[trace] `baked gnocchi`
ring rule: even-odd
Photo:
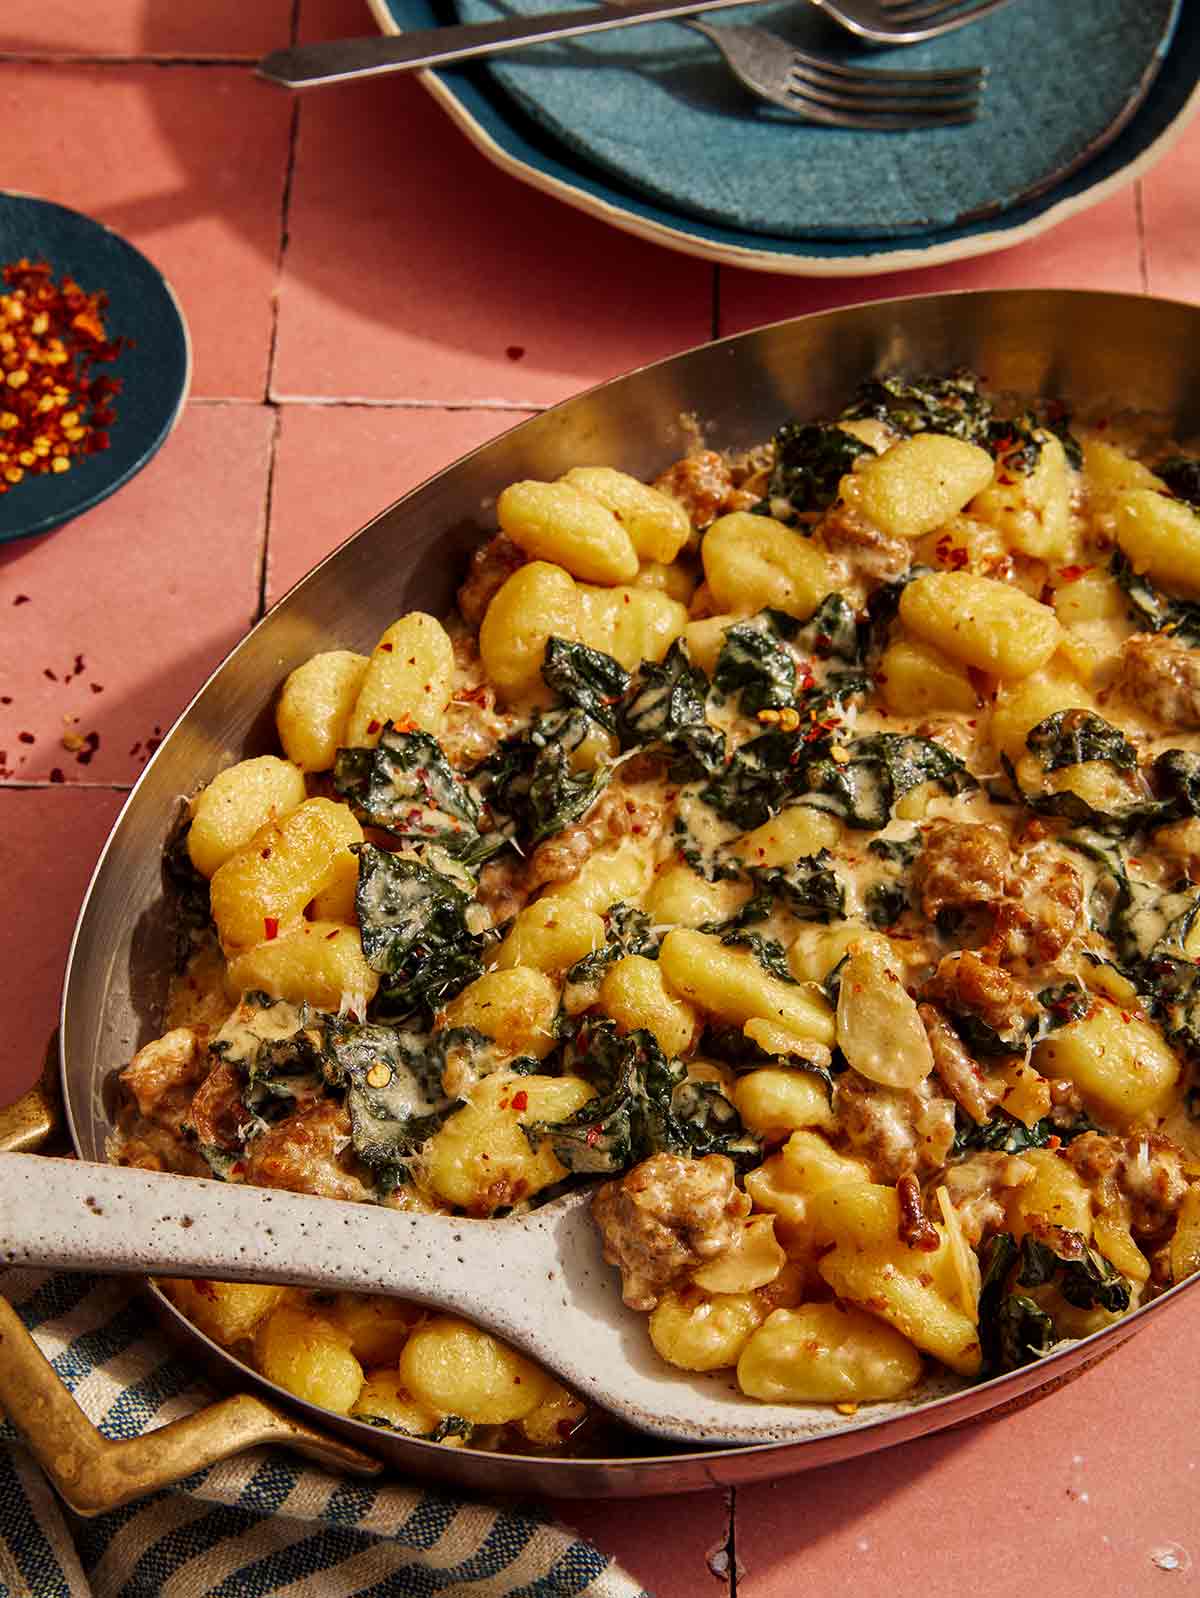
[[[895,1400],[935,1368],[969,1381],[1024,1364],[1140,1304],[1200,1267],[1200,459],[1140,444],[1134,432],[1073,428],[1049,407],[1005,406],[963,376],[871,381],[840,417],[794,423],[745,459],[680,461],[651,486],[605,465],[507,486],[497,500],[498,533],[475,556],[456,617],[400,616],[366,655],[338,641],[287,676],[276,704],[279,750],[232,765],[192,799],[171,843],[173,876],[187,891],[193,947],[162,1036],[128,1063],[116,1159],[456,1217],[502,1217],[588,1178],[603,1249],[661,1360],[683,1372],[726,1371],[750,1400],[851,1406]],[[580,1400],[483,1330],[394,1301],[217,1283],[167,1284],[199,1328],[290,1390],[346,1415],[455,1446],[572,1447],[590,1422]]]

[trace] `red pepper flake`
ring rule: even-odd
[[[56,682],[59,680],[55,672],[49,668],[43,668],[43,675],[49,680]]]
[[[1061,1138],[1056,1135],[1049,1137],[1046,1144],[1047,1149],[1051,1151],[1056,1151],[1061,1145]]]
[[[1073,564],[1061,568],[1058,574],[1060,581],[1065,584],[1073,583],[1089,572],[1095,569],[1094,565],[1085,565]]]
[[[76,654],[74,660],[74,664],[71,676],[77,676],[82,674],[85,664],[83,654]]]
[[[390,642],[381,642],[379,647],[382,652],[393,652],[394,645]]]
[[[101,740],[98,732],[90,731],[84,737],[83,746],[76,755],[77,764],[89,765],[95,753],[99,749]]]
[[[373,735],[381,730],[381,724],[377,719],[373,719],[368,723],[367,730],[368,734]]]
[[[524,1089],[514,1094],[511,1102],[512,1108],[518,1112],[522,1112],[528,1108],[528,1094]]]
[[[325,941],[331,941],[337,938],[340,933],[341,928],[336,928],[326,934]]]
[[[26,594],[22,593],[16,595],[12,602],[14,606],[26,604],[31,602],[31,598]]]
[[[589,1128],[585,1135],[585,1141],[589,1147],[594,1147],[599,1141],[601,1133],[600,1125],[596,1124]]]
[[[89,688],[94,695],[103,692],[103,685],[96,682],[89,682]]]
[[[0,695],[0,704],[9,705],[13,703],[12,695]]]
[[[274,917],[264,917],[264,921],[265,937],[268,941],[276,938],[278,933],[278,919]]]
[[[55,767],[50,770],[49,775],[49,779],[51,783],[61,784],[65,782],[65,777],[63,771],[59,768]]]
[[[18,741],[31,746],[35,741],[35,736],[31,733],[27,731],[22,731],[18,733]]]
[[[121,380],[93,374],[97,364],[113,362],[131,341],[109,338],[102,317],[109,301],[104,293],[86,293],[69,274],[56,282],[51,265],[23,258],[3,267],[0,289],[0,495],[27,478],[68,472],[73,461],[109,447],[108,434],[101,430],[115,420],[110,401],[121,389]]]
[[[517,345],[508,345],[505,350],[506,358],[514,362],[519,361],[524,358],[526,351],[525,347]]]

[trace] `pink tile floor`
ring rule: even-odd
[[[107,0],[12,0],[0,22],[0,103],[8,183],[99,215],[156,260],[180,293],[196,349],[194,392],[180,426],[148,470],[117,497],[55,536],[0,547],[0,993],[9,1022],[0,1068],[0,1098],[32,1081],[54,1024],[60,977],[77,904],[106,831],[153,745],[201,681],[261,610],[368,517],[425,476],[538,408],[614,374],[706,339],[793,314],[890,295],[972,287],[1071,286],[1147,292],[1200,302],[1200,121],[1138,185],[1028,244],[961,264],[873,279],[791,279],[713,267],[614,232],[495,172],[413,82],[394,81],[293,102],[252,78],[249,61],[289,39],[371,30],[358,0]],[[1030,1583],[1056,1598],[1157,1594],[1200,1581],[1195,1428],[1200,1382],[1190,1310],[1176,1310],[1081,1380],[1014,1416],[817,1474],[649,1505],[559,1505],[564,1516],[618,1557],[659,1597],[808,1598],[842,1591],[998,1598]],[[62,743],[67,733],[99,737],[85,763]]]

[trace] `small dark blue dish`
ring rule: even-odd
[[[113,402],[116,418],[107,429],[109,448],[74,460],[69,471],[57,475],[27,476],[0,497],[0,543],[52,531],[101,502],[134,476],[159,450],[178,418],[190,383],[191,353],[187,330],[176,298],[158,270],[138,250],[98,222],[60,205],[23,195],[0,193],[0,267],[25,259],[50,263],[56,283],[70,275],[88,294],[106,294],[105,327],[109,339],[128,340],[114,361],[96,366],[94,373],[119,379],[123,387]]]

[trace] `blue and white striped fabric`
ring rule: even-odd
[[[256,1449],[202,1472],[166,1492],[88,1521],[73,1516],[61,1505],[6,1419],[0,1426],[0,1598],[415,1598],[649,1598],[642,1588],[600,1551],[532,1510],[497,1509],[396,1482],[366,1484],[332,1476],[283,1451]],[[138,1299],[119,1283],[76,1275],[0,1271],[0,1285],[58,1374],[102,1433],[113,1438],[132,1437],[190,1412],[210,1399],[184,1361],[167,1348]]]

